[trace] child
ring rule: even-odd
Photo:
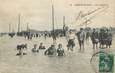
[[[40,43],[39,49],[46,49],[44,45],[43,47],[43,43]]]
[[[34,48],[32,48],[32,52],[35,53],[35,52],[39,52],[39,49],[37,49],[37,44],[34,44]]]
[[[58,56],[62,56],[66,53],[64,53],[64,49],[62,48],[62,44],[59,44],[58,47],[57,52]]]

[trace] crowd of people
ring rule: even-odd
[[[85,30],[84,28],[79,28],[81,29],[77,32],[74,32],[70,30],[66,32],[66,33],[65,37],[68,43],[67,44],[67,50],[74,51],[74,47],[79,44],[79,49],[80,51],[84,51],[85,47],[85,42],[86,40],[86,45],[88,45],[90,40],[92,41],[92,47],[95,51],[95,49],[100,49],[98,48],[102,49],[106,48],[110,48],[112,44],[112,39],[113,35],[111,30],[106,28],[107,29],[100,28],[102,29],[98,29],[94,28],[89,30]],[[45,50],[44,55],[52,55],[63,56],[65,54],[64,51],[64,50],[62,45],[64,44],[58,44],[58,48],[56,50],[55,46],[57,45],[51,44],[52,45],[48,48],[47,49],[44,45],[43,47],[43,43],[40,43],[38,50],[37,48],[37,44],[34,44],[34,48],[33,46],[32,51],[34,53],[39,52],[40,49],[44,49]],[[17,55],[21,55],[22,54],[22,50],[27,47],[25,46],[28,44],[23,45],[25,44],[21,45],[18,45],[17,48],[18,52],[19,51]],[[76,37],[78,41],[78,44],[74,43],[77,41],[75,41]],[[23,54],[27,54],[25,53],[23,53]],[[55,38],[54,40],[56,40]]]
[[[112,39],[113,35],[110,29],[100,29],[100,31],[98,31],[95,29],[94,28],[91,36],[91,38],[93,45],[94,50],[96,45],[96,48],[98,48],[98,42],[99,44],[99,48],[107,48],[111,48],[112,43]],[[105,47],[105,46],[106,46],[107,47]]]
[[[112,40],[113,34],[111,30],[106,28],[107,29],[103,28],[99,29],[93,28],[92,30],[88,30],[86,31],[85,29],[81,28],[79,29],[81,30],[76,33],[72,33],[70,30],[69,33],[67,36],[68,40],[69,38],[68,42],[68,46],[67,44],[68,49],[69,51],[69,49],[73,51],[73,47],[75,46],[75,38],[77,35],[78,44],[79,42],[80,52],[82,49],[83,51],[85,47],[84,46],[86,40],[86,45],[90,44],[89,43],[89,39],[90,40],[92,41],[93,49],[95,49],[102,48],[100,49],[105,48],[111,48],[112,42]]]

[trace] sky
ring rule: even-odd
[[[104,27],[102,26],[109,27],[115,27],[115,3],[114,5],[115,1],[113,0],[0,0],[0,32],[9,32],[9,24],[10,26],[11,24],[11,29],[10,31],[14,31],[17,32],[18,28],[18,18],[19,14],[21,15],[20,18],[20,29],[22,30],[26,30],[27,28],[27,23],[30,29],[41,30],[51,30],[52,28],[52,14],[51,8],[53,3],[54,7],[55,21],[55,29],[59,28],[59,29],[63,27],[63,16],[65,16],[65,21],[66,25],[72,28],[76,29],[80,27],[85,27],[83,26],[78,26],[82,21],[83,20],[77,21],[76,20],[77,16],[78,17],[80,11],[84,12],[82,13],[87,13],[88,11],[92,11],[98,8],[102,8],[103,11],[101,12],[96,12],[98,13],[93,16],[95,16],[91,21],[91,23],[89,23],[88,27]],[[104,4],[108,6],[106,8],[105,6],[105,10],[101,5],[100,7],[100,4]],[[87,4],[91,4],[91,6],[84,6]],[[83,4],[83,6],[76,6],[80,4]],[[97,7],[96,5],[97,3]]]

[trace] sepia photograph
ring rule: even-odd
[[[115,0],[0,0],[0,73],[115,73],[115,39]]]

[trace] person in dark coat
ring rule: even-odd
[[[97,33],[96,29],[93,29],[93,31],[91,37],[92,43],[93,45],[93,49],[97,48],[96,49],[98,48],[99,36],[98,31]]]
[[[110,48],[112,44],[112,34],[110,30],[108,28],[106,31],[106,37],[107,35],[106,40],[106,48]]]
[[[104,46],[106,43],[105,44],[106,40],[106,36],[107,38],[106,33],[104,29],[100,29],[99,38],[100,48],[104,48]]]
[[[83,29],[84,28],[80,28],[80,30],[77,34],[78,42],[79,42],[80,50],[81,51],[82,46],[84,51],[84,43],[85,37],[85,33]]]

